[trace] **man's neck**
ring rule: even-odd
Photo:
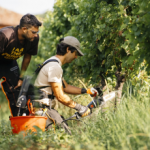
[[[22,31],[19,27],[18,30],[18,38],[21,44],[25,44],[24,43],[25,38],[22,36]]]
[[[57,57],[61,62],[63,66],[66,62],[65,61],[65,56],[59,55],[55,55],[55,57]]]

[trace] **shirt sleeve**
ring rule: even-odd
[[[55,66],[52,66],[48,68],[48,82],[51,82],[62,83],[62,72],[61,67],[57,66],[59,67]]]
[[[31,50],[29,50],[25,53],[32,55],[37,55],[38,49],[39,35],[34,39],[34,42],[33,40],[32,45],[30,49]]]
[[[2,54],[3,53],[8,42],[8,40],[5,35],[1,32],[0,33],[0,54]]]

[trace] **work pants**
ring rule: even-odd
[[[14,88],[17,84],[19,79],[20,74],[18,65],[16,60],[6,61],[4,61],[0,60],[0,79],[4,79],[3,80],[1,83],[2,88],[3,92],[5,95],[7,100],[8,100],[10,112],[11,112],[12,116],[17,116],[18,108],[16,106],[17,99],[19,94],[20,88],[17,88],[15,91]]]
[[[44,113],[42,108],[37,109],[37,112],[36,110],[35,115],[44,116],[46,116],[47,117],[46,124],[45,128],[48,129],[53,128],[53,125],[55,125],[54,129],[55,128],[64,128],[66,132],[66,133],[71,134],[71,132],[67,124],[65,123],[67,122],[63,122],[64,120],[63,116],[62,116],[54,109],[49,109],[49,107],[46,107],[46,111],[44,111]]]

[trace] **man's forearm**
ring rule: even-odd
[[[59,100],[58,101],[67,106],[71,108],[74,108],[76,106],[76,102],[75,102],[72,100],[71,99],[68,95],[64,94],[59,97],[55,97]]]
[[[67,85],[67,86],[68,87],[64,88],[64,92],[68,94],[72,94],[76,95],[77,94],[81,94],[81,88],[76,87],[71,85]]]
[[[24,57],[22,64],[21,69],[20,77],[22,78],[23,77],[25,72],[27,69],[31,59],[31,55],[27,54],[25,54]]]
[[[57,83],[53,82],[54,83],[50,83],[50,84],[52,88],[52,92],[53,90],[54,94],[58,101],[67,106],[71,108],[74,108],[76,106],[76,102],[75,102],[72,100],[71,99],[68,95],[65,94],[63,90],[62,85],[61,83]]]

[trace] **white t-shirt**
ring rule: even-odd
[[[38,75],[35,81],[34,86],[38,87],[49,86],[50,86],[50,83],[48,82],[54,82],[63,84],[62,83],[62,79],[63,71],[61,65],[62,67],[62,64],[60,60],[55,56],[54,56],[50,58],[46,60],[46,61],[50,59],[55,59],[59,61],[57,62],[50,62],[43,66]],[[42,89],[41,90],[45,92],[47,92],[45,93],[51,95],[52,93],[51,87],[47,87]]]

